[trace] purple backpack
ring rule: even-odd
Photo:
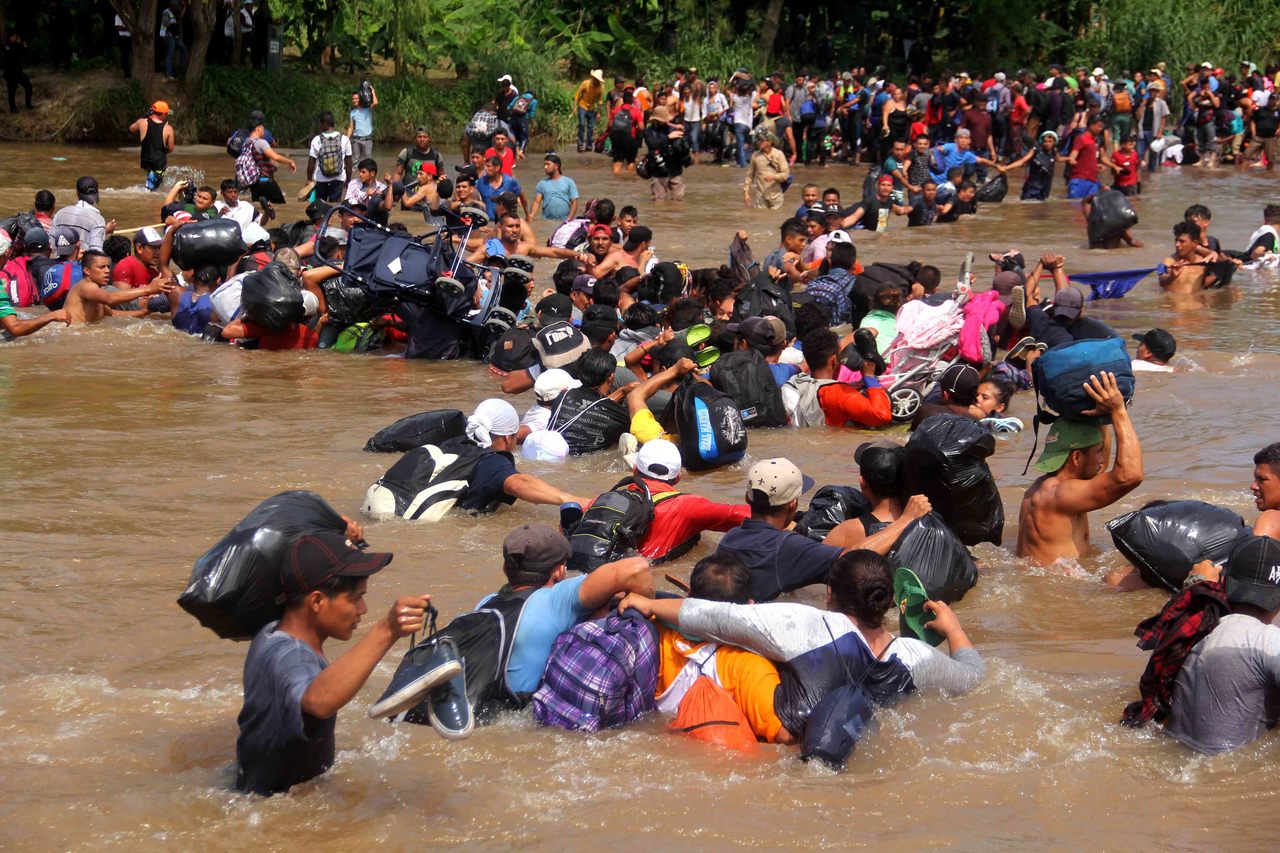
[[[658,658],[656,631],[650,622],[632,610],[625,615],[612,615],[602,619],[582,623],[559,635],[553,644],[541,685],[532,698],[533,716],[541,724],[571,730],[592,731],[624,725],[655,709]]]

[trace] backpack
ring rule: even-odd
[[[523,94],[513,100],[510,107],[511,114],[521,116],[526,115],[529,111],[532,99],[527,94]]]
[[[442,409],[407,416],[384,428],[368,439],[363,448],[364,452],[404,452],[430,444],[439,444],[449,439],[463,435],[467,418],[460,410]]]
[[[226,150],[229,156],[236,158],[240,157],[249,138],[250,132],[246,129],[241,128],[234,131],[228,138],[226,142]]]
[[[737,403],[728,395],[703,382],[689,380],[675,392],[668,409],[673,412],[682,458],[687,469],[693,471],[707,470],[741,460],[747,449],[747,433]]]
[[[2,272],[8,280],[7,286],[13,307],[28,307],[39,303],[39,291],[31,271],[28,265],[29,257],[25,256],[14,256],[4,266]]]
[[[480,459],[486,452],[465,438],[455,438],[438,445],[427,445],[410,450],[367,490],[362,512],[372,517],[398,516],[411,520],[440,521],[467,492],[470,477]]]
[[[658,663],[656,628],[636,611],[582,623],[559,635],[552,646],[541,685],[532,697],[533,716],[541,724],[571,730],[592,732],[629,723],[654,710]]]
[[[1117,87],[1113,93],[1112,105],[1114,114],[1128,114],[1132,112],[1133,105],[1131,96],[1127,89],[1123,87]]]
[[[39,289],[39,301],[51,310],[62,308],[67,295],[73,286],[83,279],[83,269],[79,261],[61,261],[47,267],[37,285]]]
[[[672,731],[687,734],[699,740],[712,744],[744,752],[755,752],[758,748],[758,741],[739,705],[730,693],[706,675],[698,675],[681,700],[675,718],[671,726]]]
[[[529,695],[513,692],[507,680],[507,669],[525,604],[535,590],[531,589],[512,592],[505,589],[488,598],[474,611],[462,614],[407,651],[397,670],[419,666],[434,659],[436,645],[447,640],[455,646],[464,666],[465,693],[477,723],[491,722],[499,711],[524,707]],[[418,725],[430,725],[429,698],[392,719]],[[379,702],[391,692],[390,686]]]
[[[610,131],[622,131],[628,133],[632,133],[634,126],[634,121],[633,117],[628,109],[623,107],[615,113],[610,122]]]
[[[1082,388],[1091,375],[1106,371],[1115,373],[1118,387],[1127,403],[1132,400],[1135,390],[1135,379],[1123,338],[1113,338],[1081,340],[1053,347],[1044,353],[1033,365],[1033,383],[1037,398],[1037,422],[1048,423],[1060,417],[1091,423],[1102,423],[1103,419],[1097,416],[1087,416],[1082,413],[1092,409],[1097,405]]]
[[[654,509],[657,503],[643,480],[632,476],[621,480],[599,497],[583,515],[568,535],[571,553],[567,566],[568,570],[589,573],[603,565],[633,554],[655,518]],[[675,496],[677,491],[659,495],[659,501]]]
[[[826,416],[818,397],[818,389],[824,385],[832,383],[836,380],[826,379],[819,380],[806,373],[798,373],[789,378],[784,386],[797,398],[791,413],[791,425],[798,427],[817,427],[826,425]]]
[[[335,179],[342,173],[344,165],[342,151],[342,144],[343,136],[336,131],[332,131],[319,135],[320,143],[316,159],[319,170],[323,177]]]
[[[261,178],[262,174],[252,145],[246,141],[242,151],[238,155],[235,162],[235,173],[236,181],[242,189],[249,188]]]
[[[627,408],[589,388],[577,388],[564,391],[557,400],[548,428],[561,434],[565,439],[571,454],[577,455],[599,451],[616,445],[619,438],[629,429],[630,419]]]
[[[787,425],[788,420],[780,389],[774,379],[765,358],[758,351],[747,349],[722,354],[712,366],[710,377],[712,385],[732,398],[739,407],[744,425],[749,428],[756,427],[775,427]]]
[[[741,322],[749,317],[758,316],[778,316],[783,322],[788,338],[795,336],[795,322],[791,297],[787,290],[769,280],[767,272],[759,274],[740,291],[734,301],[733,322]]]

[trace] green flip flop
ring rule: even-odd
[[[934,617],[925,608],[925,602],[930,599],[920,578],[909,568],[898,568],[894,575],[894,599],[898,606],[900,635],[917,639],[927,643],[932,646],[938,646],[945,638],[925,624]]]

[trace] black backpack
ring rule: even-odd
[[[550,422],[549,429],[563,434],[571,454],[576,455],[599,451],[616,445],[622,434],[629,429],[630,419],[627,408],[589,388],[577,388],[564,391],[556,402]]]
[[[368,440],[363,449],[367,452],[405,452],[429,444],[440,444],[449,439],[463,435],[467,418],[460,410],[442,409],[407,416],[382,429]]]
[[[631,133],[634,127],[634,119],[629,110],[624,108],[617,111],[610,122],[610,130]]]
[[[633,476],[622,479],[609,491],[599,496],[573,528],[568,537],[571,552],[567,565],[569,570],[590,573],[601,566],[633,554],[639,543],[647,533],[654,518],[655,501],[646,484],[641,480]]]
[[[732,318],[733,322],[741,322],[749,317],[758,316],[777,316],[783,321],[788,337],[795,336],[795,321],[790,294],[780,286],[769,280],[767,273],[760,273],[735,297],[734,309]]]
[[[710,379],[713,386],[731,397],[739,407],[744,425],[749,428],[786,426],[788,421],[780,390],[764,357],[756,350],[746,349],[722,354],[712,366]]]
[[[226,142],[226,150],[229,155],[234,158],[239,158],[250,135],[250,130],[242,128],[234,131],[228,138]]]
[[[691,471],[708,470],[742,460],[747,447],[747,432],[737,403],[727,394],[706,383],[688,379],[675,393],[669,407],[673,416],[684,466]]]

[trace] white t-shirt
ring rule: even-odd
[[[1161,365],[1141,359],[1134,358],[1131,363],[1131,369],[1135,372],[1147,372],[1170,373],[1175,371],[1170,365]]]
[[[243,228],[255,220],[257,215],[257,209],[250,203],[242,200],[237,202],[236,207],[230,207],[224,200],[217,200],[214,205],[220,217],[230,219],[237,222]]]
[[[309,156],[316,159],[316,165],[311,178],[318,183],[334,181],[340,181],[346,184],[347,177],[345,161],[353,155],[349,138],[337,131],[333,130],[313,137],[309,150]],[[321,148],[321,136],[334,133],[338,138],[341,150],[340,157],[342,161],[338,173],[332,177],[325,176],[321,170],[321,166],[319,161]]]
[[[713,96],[707,96],[703,102],[703,109],[704,117],[718,113],[725,113],[728,109],[728,102],[726,97],[723,92],[718,92]]]
[[[753,122],[753,112],[754,98],[753,94],[743,95],[734,94],[732,102],[732,115],[734,123],[751,127]]]
[[[539,403],[535,403],[526,413],[521,422],[521,426],[528,426],[533,432],[549,429],[550,420],[552,413],[551,409]]]

